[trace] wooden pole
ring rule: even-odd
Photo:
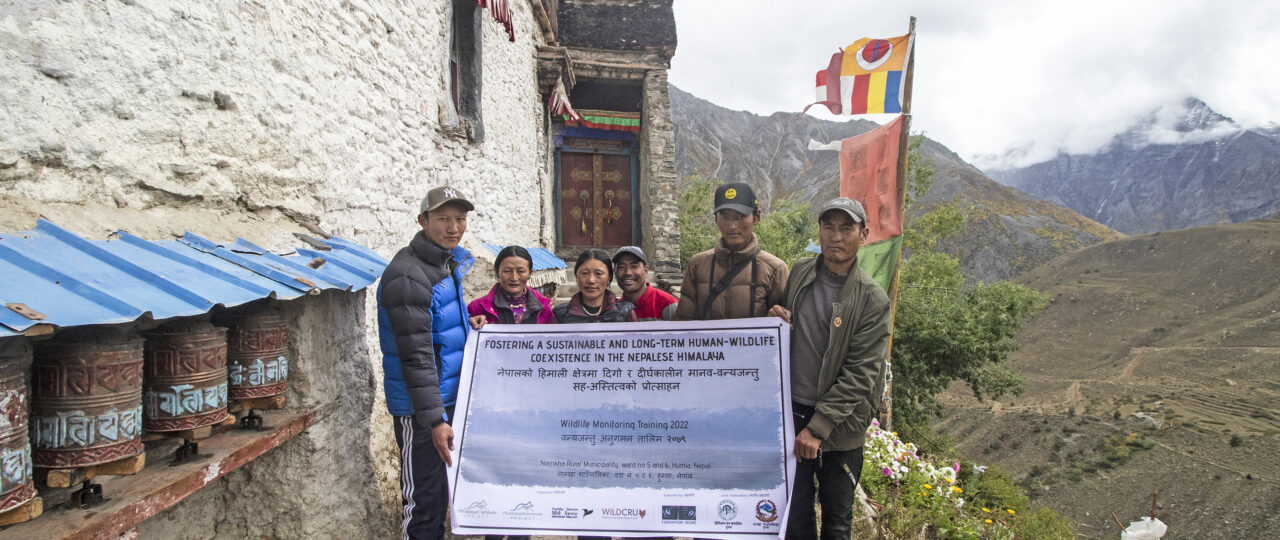
[[[915,44],[914,45],[916,18],[912,16],[909,23],[911,50],[906,64],[902,111],[903,122],[898,151],[897,180],[900,214],[905,222],[905,201],[911,113],[910,115],[913,80]],[[883,429],[892,431],[892,377],[891,372],[892,334],[893,322],[896,317],[897,300],[903,247],[900,243],[897,266],[888,293],[891,303],[891,330],[888,346],[889,350],[886,354],[885,392],[881,408],[880,422]]]

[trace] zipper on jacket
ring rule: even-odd
[[[457,275],[457,270],[458,266],[451,258],[448,264],[450,271],[450,275],[455,291],[455,295],[460,307],[460,317],[464,330],[464,334],[469,333],[467,328],[468,324],[466,306],[461,295],[460,284]]]

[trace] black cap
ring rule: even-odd
[[[715,190],[714,207],[714,213],[726,209],[733,210],[743,214],[752,214],[758,210],[758,203],[753,190],[747,183],[735,182],[721,185]]]

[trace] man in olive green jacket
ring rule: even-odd
[[[787,282],[783,304],[771,308],[768,314],[782,318],[792,324],[791,355],[791,382],[797,468],[788,521],[787,539],[819,539],[814,512],[814,477],[818,480],[823,519],[821,539],[849,539],[853,499],[861,469],[865,429],[877,414],[882,393],[890,325],[890,305],[885,291],[855,263],[858,249],[867,236],[865,209],[856,201],[841,197],[829,201],[819,212],[821,256],[796,262]]]

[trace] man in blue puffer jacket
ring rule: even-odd
[[[462,296],[462,278],[474,263],[470,253],[459,245],[467,226],[467,213],[475,207],[456,190],[447,186],[432,189],[423,200],[417,220],[422,229],[398,252],[385,270],[378,290],[379,337],[383,353],[384,385],[389,412],[394,416],[396,440],[401,452],[402,530],[403,539],[443,539],[448,497],[446,467],[451,465],[450,451],[453,447],[452,414],[456,400],[464,348],[469,329],[465,302]]]

